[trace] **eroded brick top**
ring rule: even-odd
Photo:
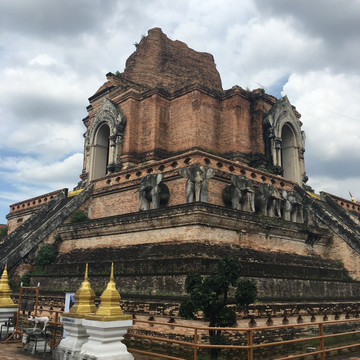
[[[216,68],[213,57],[210,53],[198,52],[189,48],[186,44],[178,40],[174,41],[170,39],[164,34],[160,28],[154,28],[148,31],[148,36],[143,38],[137,46],[136,51],[127,59],[125,71],[122,73],[122,77],[133,82],[152,88],[162,88],[171,92],[192,84],[198,84],[214,90],[222,90],[221,78]]]

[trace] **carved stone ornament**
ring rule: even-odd
[[[89,131],[85,134],[86,144],[91,150],[96,146],[95,139],[96,132],[103,124],[107,124],[110,130],[109,141],[110,148],[109,153],[109,157],[107,167],[107,172],[110,173],[115,172],[120,170],[122,166],[120,159],[120,157],[122,150],[122,140],[126,125],[126,120],[124,116],[117,105],[107,98],[104,98],[103,102],[96,114],[95,119]],[[90,165],[91,161],[87,161],[88,165]]]
[[[263,123],[264,130],[266,131],[267,137],[265,138],[266,156],[271,161],[274,166],[278,166],[284,169],[284,177],[301,185],[305,173],[304,158],[303,154],[305,150],[305,134],[301,129],[301,122],[297,117],[294,109],[285,95],[283,98],[279,99],[267,114]]]
[[[163,205],[167,204],[170,196],[170,191],[166,184],[162,183],[163,176],[160,172],[159,174],[150,174],[142,178],[140,182],[139,193],[139,211],[146,210],[150,210],[150,203],[152,203],[152,209],[156,209]]]
[[[278,189],[270,184],[260,183],[259,186],[259,190],[256,195],[256,204],[258,209],[263,215],[273,217],[281,217],[281,204],[283,199]]]
[[[244,176],[242,175],[232,175],[231,180],[231,184],[226,185],[222,192],[222,197],[225,204],[237,210],[240,206],[241,210],[246,211],[255,212],[255,193],[252,181]]]
[[[212,178],[215,174],[214,169],[210,168],[206,169],[203,165],[195,164],[188,168],[184,168],[179,170],[179,174],[183,177],[187,179],[186,185],[185,189],[186,203],[190,203],[195,201],[208,202],[208,179]]]
[[[303,223],[304,222],[303,205],[300,196],[294,191],[289,190],[287,191],[284,190],[282,193],[284,199],[283,214],[284,219],[288,221]]]

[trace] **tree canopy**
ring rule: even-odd
[[[229,327],[236,324],[236,314],[233,308],[227,306],[233,304],[240,308],[244,308],[255,301],[257,296],[257,290],[256,286],[252,281],[246,280],[239,280],[241,273],[242,267],[238,259],[230,257],[226,257],[213,267],[209,276],[202,276],[197,273],[191,273],[186,277],[185,286],[185,291],[189,294],[189,298],[181,304],[179,315],[186,318],[195,318],[195,314],[199,311],[203,312],[204,319],[209,321],[209,327]],[[211,344],[222,344],[221,330],[216,331],[210,330],[209,332]],[[235,288],[235,295],[230,301],[229,297],[229,291],[231,287]],[[216,350],[211,353],[216,353]]]

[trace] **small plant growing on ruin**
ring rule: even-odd
[[[84,210],[75,210],[72,215],[70,220],[72,224],[73,223],[85,221],[89,219],[87,215]]]
[[[55,243],[58,243],[62,241],[62,238],[60,234],[56,234],[54,237]]]
[[[0,240],[6,236],[7,236],[8,231],[8,227],[3,227],[1,228],[0,229]]]
[[[31,274],[30,272],[26,272],[20,279],[20,283],[22,283],[22,286],[26,286],[25,287],[30,285]]]
[[[53,262],[57,254],[57,250],[51,245],[47,244],[44,244],[39,250],[36,256],[35,261],[36,265],[38,269],[43,269],[45,265],[47,265]]]
[[[192,273],[187,276],[185,283],[185,290],[189,295],[189,299],[182,303],[179,310],[179,315],[186,318],[195,318],[196,311],[202,311],[205,320],[209,321],[209,327],[230,327],[236,324],[236,312],[231,308],[227,306],[231,304],[228,294],[231,286],[236,288],[234,303],[240,308],[244,308],[255,301],[257,296],[257,289],[254,283],[246,280],[238,281],[241,273],[242,266],[238,260],[227,256],[212,268],[211,275],[204,277],[197,273]],[[213,345],[220,345],[225,343],[225,338],[221,334],[221,329],[217,330],[209,330],[210,342]],[[211,359],[216,359],[220,349],[211,348]]]

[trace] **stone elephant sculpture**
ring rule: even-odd
[[[281,217],[281,204],[283,199],[278,189],[270,184],[260,183],[258,192],[256,198],[256,204],[258,209],[263,215],[268,216],[275,217],[273,216]]]
[[[160,172],[159,174],[150,174],[142,178],[140,182],[139,193],[139,211],[145,210],[149,210],[150,206],[150,203],[152,203],[152,209],[156,209],[168,202],[170,195],[169,189],[166,184],[162,183],[163,176]]]
[[[190,203],[194,201],[208,202],[208,179],[212,178],[215,174],[214,169],[210,168],[206,169],[203,165],[195,164],[188,168],[184,168],[179,170],[179,174],[183,177],[187,179],[185,191],[186,197],[186,203]]]
[[[244,176],[240,175],[232,175],[231,179],[231,183],[225,186],[222,192],[222,196],[223,200],[226,205],[231,205],[232,208],[238,210],[240,205],[242,211],[246,211],[255,212],[255,194],[254,187],[252,181]]]
[[[303,205],[301,201],[300,197],[298,194],[291,190],[285,191],[285,189],[282,193],[282,195],[284,199],[284,205],[283,212],[284,220],[302,223],[304,222],[304,216]]]

